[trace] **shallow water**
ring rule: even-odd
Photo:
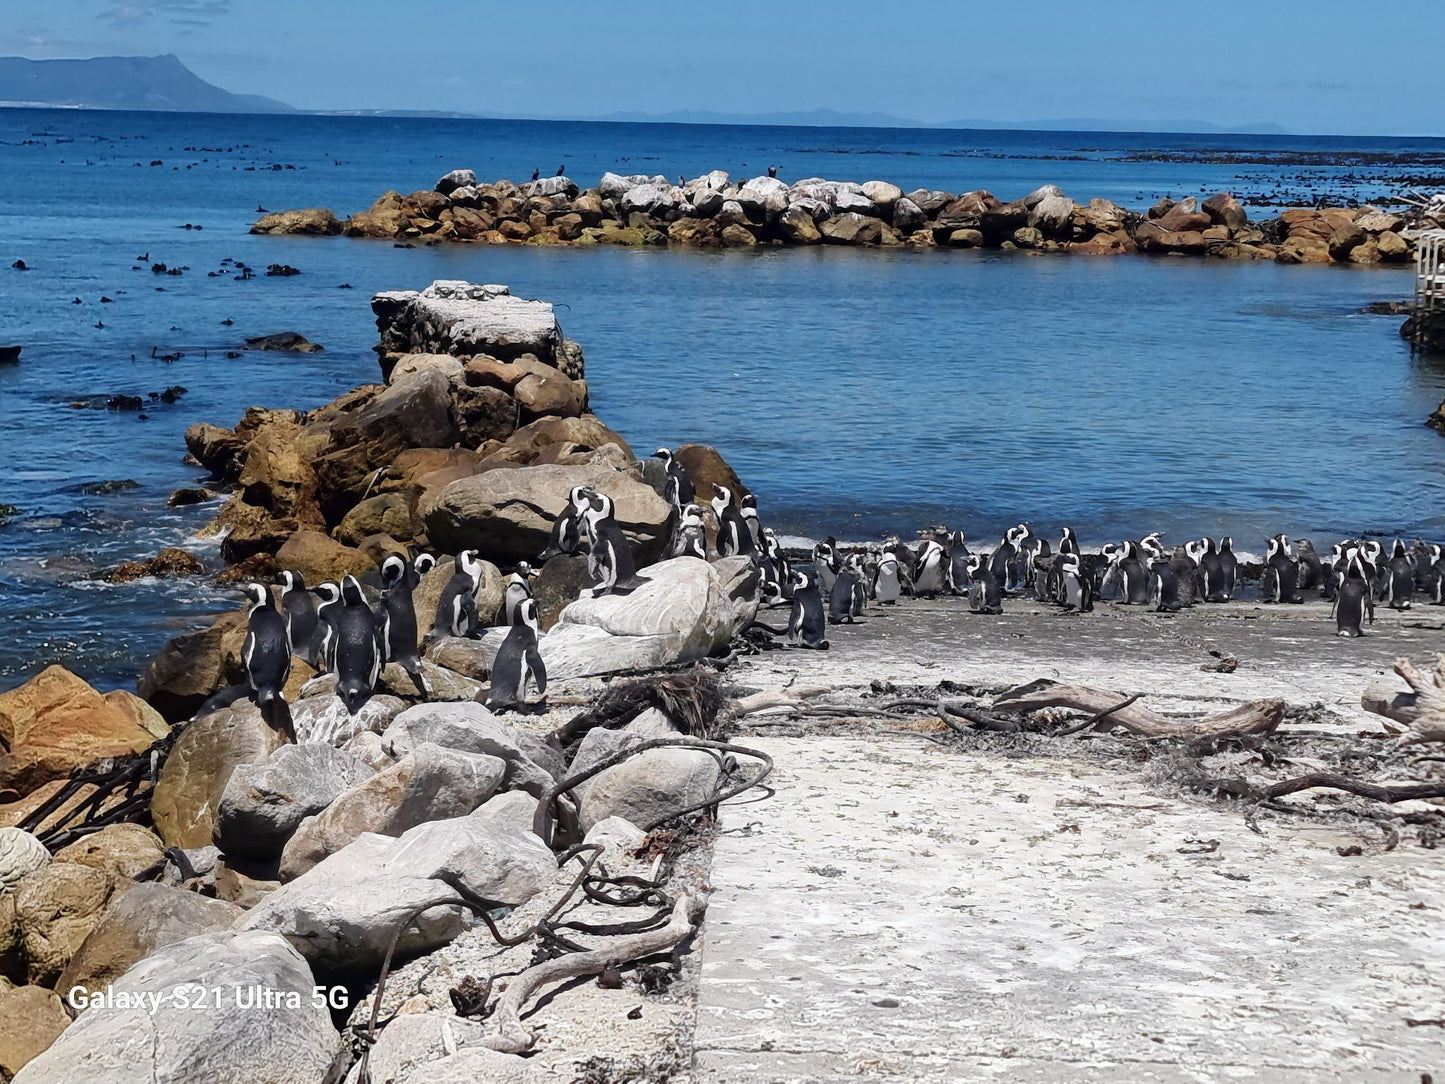
[[[49,661],[64,661],[101,684],[127,684],[147,654],[229,598],[192,582],[101,587],[94,571],[177,542],[208,555],[214,543],[189,537],[215,509],[165,510],[168,492],[200,479],[182,464],[184,427],[197,419],[231,425],[248,404],[311,407],[376,376],[370,294],[451,277],[509,283],[517,293],[557,302],[566,332],[584,344],[595,410],[640,450],[691,439],[716,444],[758,493],[766,516],[787,533],[863,538],[943,522],[984,538],[1023,518],[1045,529],[1072,522],[1086,541],[1162,528],[1170,539],[1207,531],[1250,541],[1281,528],[1325,537],[1367,529],[1445,536],[1441,497],[1445,441],[1419,424],[1445,394],[1445,370],[1411,358],[1393,319],[1355,315],[1363,303],[1407,294],[1408,272],[1132,258],[1054,258],[1024,254],[771,249],[717,252],[469,247],[398,249],[385,242],[247,236],[256,208],[321,204],[359,210],[385,187],[420,188],[455,164],[518,177],[557,159],[585,184],[606,168],[695,174],[708,167],[781,164],[784,177],[816,173],[1020,194],[1045,181],[1137,205],[1170,186],[1221,189],[1244,167],[1105,161],[1129,148],[1190,145],[1185,137],[759,129],[189,117],[0,110],[0,340],[24,343],[22,364],[0,369],[0,498],[23,511],[0,531],[0,676],[5,684]],[[226,360],[244,336],[294,328],[327,347],[321,355],[246,354]],[[67,405],[99,394],[144,394],[178,384],[189,389],[179,403],[148,406],[146,417]],[[225,259],[295,265],[301,276],[237,281]],[[97,497],[79,487],[105,479],[134,479],[137,488]],[[191,268],[179,277],[151,274],[154,260]],[[1241,146],[1290,143],[1252,135]],[[306,168],[246,171],[275,162]]]

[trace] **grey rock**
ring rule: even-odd
[[[912,200],[907,197],[901,197],[893,203],[892,220],[894,227],[903,233],[911,233],[926,226],[928,221],[926,213]]]
[[[342,701],[332,693],[334,679],[328,676],[318,680],[318,689],[325,688],[324,695],[309,696],[292,705],[292,717],[300,743],[326,743],[340,747],[358,735],[367,732],[381,732],[405,707],[404,702],[395,696],[380,694],[372,696],[355,715],[351,715]],[[312,686],[309,682],[307,688],[309,694]]]
[[[372,775],[372,770],[359,759],[332,746],[314,743],[302,745],[284,745],[263,762],[238,765],[224,789],[217,813],[216,843],[224,853],[262,861],[277,857],[304,818],[322,811],[347,789]]]
[[[476,173],[470,169],[455,169],[443,175],[436,183],[434,187],[435,191],[444,195],[449,195],[458,189],[466,186],[475,187],[477,183]]]
[[[420,352],[457,355],[487,354],[507,361],[525,352],[534,354],[545,363],[552,364],[562,337],[552,304],[513,297],[505,285],[482,285],[456,280],[438,280],[421,291],[388,291],[375,295],[371,305],[377,317],[383,348],[400,353]]]
[[[474,818],[490,821],[514,831],[531,832],[538,803],[537,799],[522,791],[506,791],[493,797],[475,809],[470,815]]]

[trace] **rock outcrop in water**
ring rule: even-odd
[[[333,216],[319,208],[266,215],[251,232],[343,232],[348,236],[429,242],[660,245],[743,248],[765,244],[1028,250],[1099,255],[1129,253],[1274,260],[1281,263],[1375,263],[1404,261],[1412,256],[1415,229],[1435,225],[1414,209],[1411,219],[1369,207],[1288,210],[1275,218],[1253,222],[1231,193],[1161,201],[1143,214],[1098,197],[1079,204],[1053,184],[1007,202],[984,190],[960,193],[922,189],[906,192],[885,181],[849,182],[811,178],[789,183],[767,175],[735,182],[722,170],[674,183],[662,176],[604,174],[597,186],[583,191],[564,175],[518,185],[506,180],[478,184],[472,170],[452,170],[431,189],[406,195],[391,191],[332,231]]]

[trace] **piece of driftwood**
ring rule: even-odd
[[[594,949],[566,954],[534,965],[512,979],[500,996],[491,1018],[498,1023],[499,1033],[482,1038],[478,1045],[511,1054],[525,1053],[532,1048],[536,1037],[521,1021],[521,1012],[534,993],[550,984],[595,974],[672,948],[693,934],[706,908],[706,895],[687,893],[677,900],[668,923],[656,929],[614,939]]]
[[[1433,741],[1445,741],[1445,653],[1436,656],[1433,672],[1428,677],[1417,668],[1410,659],[1401,657],[1395,660],[1393,669],[1410,688],[1411,692],[1400,692],[1380,684],[1369,685],[1362,696],[1361,703],[1365,710],[1389,719],[1405,728],[1402,738],[1406,744]]]
[[[992,706],[995,711],[1028,712],[1051,707],[1063,707],[1095,715],[1094,725],[1118,726],[1142,737],[1168,737],[1186,740],[1270,734],[1280,725],[1286,709],[1286,703],[1277,697],[1254,700],[1219,714],[1179,718],[1166,717],[1138,702],[1137,698],[1084,686],[1062,685],[1044,680],[1004,692],[996,697]]]

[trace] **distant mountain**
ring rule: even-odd
[[[175,55],[149,57],[99,57],[87,59],[32,60],[19,57],[0,57],[0,104],[101,109],[236,113],[282,113],[295,111],[290,105],[262,96],[231,93],[207,82],[189,70]]]

